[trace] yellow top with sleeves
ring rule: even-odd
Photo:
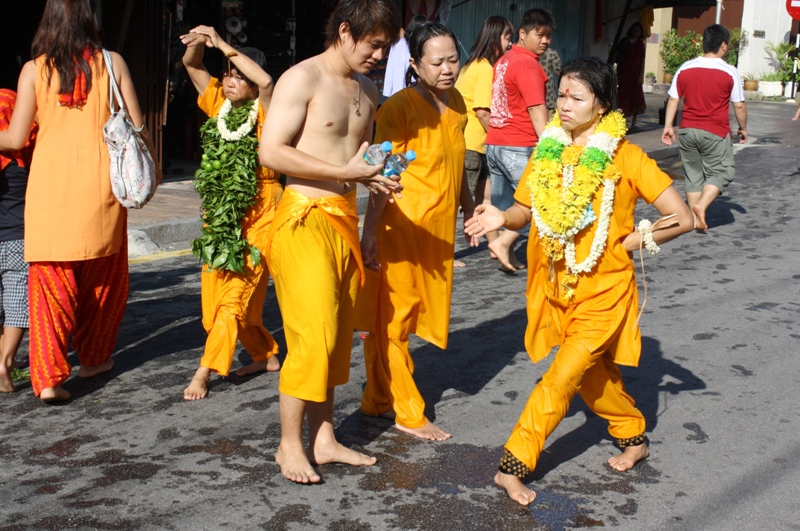
[[[613,161],[622,175],[616,187],[606,247],[592,273],[579,275],[573,303],[567,303],[560,288],[566,268],[565,260],[560,260],[551,267],[550,260],[543,251],[535,224],[531,226],[527,254],[529,271],[526,291],[528,323],[525,338],[526,349],[534,363],[545,358],[553,347],[561,344],[566,337],[581,334],[581,330],[593,330],[593,334],[587,334],[586,346],[591,350],[598,348],[614,335],[619,334],[613,354],[614,362],[622,365],[637,366],[641,351],[641,340],[639,326],[634,327],[638,312],[638,291],[631,255],[622,244],[623,239],[634,230],[634,209],[639,197],[649,204],[658,198],[673,182],[638,146],[623,140]],[[581,262],[589,253],[598,222],[594,222],[575,236],[576,259]],[[531,191],[526,181],[534,161],[531,157],[515,194],[515,200],[529,208],[532,204]],[[598,191],[592,201],[594,211],[600,213],[602,191]],[[598,339],[596,330],[605,330],[605,335]]]
[[[377,232],[378,258],[381,268],[380,273],[367,269],[366,284],[357,302],[356,329],[374,332],[387,329],[389,338],[406,339],[411,332],[443,349],[447,344],[453,275],[455,229],[465,155],[464,130],[467,120],[464,102],[456,88],[448,89],[448,107],[441,115],[412,87],[396,93],[377,112],[376,138],[391,141],[393,154],[415,150],[417,157],[402,175],[403,196],[386,205]]]
[[[476,116],[475,108],[491,109],[492,99],[493,65],[486,59],[479,59],[466,66],[461,72],[455,86],[462,95],[467,111],[467,124],[464,134],[467,150],[485,153],[485,141],[487,132]]]

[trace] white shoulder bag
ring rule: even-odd
[[[137,129],[130,120],[114,75],[111,54],[104,48],[102,51],[109,78],[109,97],[111,116],[103,128],[104,139],[109,151],[111,188],[114,195],[124,207],[138,209],[143,207],[154,195],[157,185],[157,171],[153,157],[141,137],[143,126]],[[119,110],[116,109],[115,100],[119,105]]]

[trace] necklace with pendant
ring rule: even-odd
[[[357,82],[358,86],[358,90],[356,98],[351,96],[352,103],[355,108],[355,112],[356,116],[361,116],[360,108],[361,88],[360,81],[356,78],[351,78]],[[330,67],[333,74],[336,75],[336,71],[334,68],[327,55],[325,55],[326,60]]]

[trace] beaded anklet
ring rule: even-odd
[[[513,475],[519,478],[524,478],[531,472],[530,468],[523,463],[510,452],[506,449],[503,456],[500,461],[499,471],[505,474]]]
[[[622,438],[616,439],[618,447],[623,450],[628,447],[642,445],[646,440],[646,433],[644,432],[641,434],[631,438],[621,439]]]

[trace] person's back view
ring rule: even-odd
[[[70,338],[82,364],[78,377],[90,377],[113,368],[111,357],[127,299],[128,287],[126,212],[112,195],[109,174],[109,154],[103,139],[103,126],[110,116],[108,75],[98,43],[94,14],[89,0],[48,0],[32,48],[33,60],[25,65],[20,76],[17,106],[8,131],[0,134],[0,149],[20,148],[34,119],[38,115],[40,130],[32,162],[26,200],[25,225],[25,260],[30,262],[29,291],[31,312],[30,337],[31,381],[35,395],[48,402],[68,399],[71,395],[60,387],[72,372],[66,356]],[[130,119],[137,128],[144,123],[126,63],[118,54],[112,53],[113,66]]]

